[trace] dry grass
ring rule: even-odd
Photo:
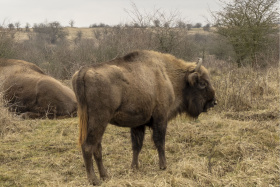
[[[242,121],[227,119],[222,115],[213,114],[203,115],[199,121],[190,121],[184,117],[180,117],[170,123],[168,128],[166,148],[168,167],[165,171],[159,171],[157,153],[151,140],[148,130],[144,146],[140,156],[141,168],[138,172],[130,169],[131,156],[131,149],[130,138],[128,129],[109,126],[103,140],[103,151],[105,162],[111,176],[110,180],[103,182],[102,186],[227,186],[279,186],[280,182],[279,175],[279,138],[278,133],[279,123],[275,121],[260,122],[256,121]],[[80,150],[77,147],[77,119],[71,119],[67,120],[53,121],[49,120],[23,121],[27,128],[18,132],[8,133],[1,141],[1,153],[0,186],[88,186]]]
[[[140,154],[140,171],[134,171],[130,169],[132,155],[129,129],[112,126],[108,126],[103,139],[103,149],[104,161],[111,178],[103,182],[101,186],[142,186],[155,187],[170,186],[174,187],[187,186],[272,186],[280,186],[279,137],[279,80],[277,68],[258,72],[248,69],[229,69],[212,70],[213,82],[217,91],[219,106],[205,114],[201,115],[197,121],[181,116],[170,122],[168,126],[166,143],[167,169],[163,171],[159,170],[157,152],[151,140],[151,131],[147,130],[143,148]],[[16,129],[14,130],[1,130],[2,135],[0,139],[0,186],[88,186],[81,153],[77,145],[78,129],[77,118],[61,120],[48,120],[22,121],[9,115],[4,107],[0,107],[0,121],[1,129]]]
[[[16,132],[18,131],[18,127],[17,122],[13,119],[12,114],[8,112],[7,108],[4,108],[4,104],[5,102],[3,100],[2,92],[0,92],[0,137],[2,137],[8,133],[9,132]],[[1,88],[1,83],[0,86]]]

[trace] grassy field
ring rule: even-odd
[[[102,182],[101,186],[161,187],[166,186],[178,187],[185,186],[256,186],[265,187],[280,186],[280,180],[279,111],[279,76],[278,68],[271,68],[257,71],[247,68],[235,68],[223,66],[225,68],[215,69],[210,69],[214,86],[217,92],[218,106],[207,113],[201,115],[196,121],[185,116],[179,116],[168,124],[166,143],[167,169],[163,171],[159,169],[157,152],[151,140],[151,130],[147,130],[143,148],[140,154],[140,170],[136,171],[130,169],[132,155],[129,129],[109,125],[103,138],[103,149],[104,163],[110,175],[110,179]],[[11,115],[2,105],[0,111],[0,186],[89,186],[87,179],[81,152],[77,145],[78,133],[78,119],[50,120],[46,119],[36,120],[23,120]],[[218,65],[212,62],[213,66],[218,67]]]

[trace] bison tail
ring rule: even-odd
[[[85,82],[84,77],[87,70],[86,68],[83,68],[73,76],[72,82],[75,93],[78,103],[78,107],[79,125],[79,141],[78,141],[80,146],[83,144],[87,137],[88,119],[88,113],[86,97]]]
[[[79,124],[79,142],[78,142],[80,146],[83,144],[86,139],[87,135],[87,125],[88,121],[87,106],[85,105],[81,106],[80,104],[78,108]]]

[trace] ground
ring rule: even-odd
[[[140,154],[140,169],[137,171],[130,169],[132,155],[129,129],[109,125],[103,139],[103,149],[104,161],[110,175],[110,179],[103,182],[101,186],[228,186],[279,186],[280,182],[279,175],[279,123],[277,114],[262,112],[263,116],[243,119],[236,112],[218,113],[213,110],[206,114],[201,115],[197,121],[181,115],[169,123],[166,138],[167,169],[163,171],[159,169],[157,152],[151,140],[151,131],[147,129],[143,148]],[[8,127],[12,129],[6,129],[7,134],[0,139],[0,159],[1,163],[0,174],[0,186],[88,186],[88,183],[81,153],[77,143],[78,131],[78,118],[59,120],[29,120],[23,121],[14,117],[11,122],[16,125]],[[247,116],[255,116],[250,111]]]

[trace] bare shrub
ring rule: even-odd
[[[235,59],[235,55],[232,47],[224,37],[216,35],[211,33],[212,34],[207,35],[208,39],[207,39],[205,44],[203,44],[207,46],[206,52],[207,51],[208,54],[213,55],[218,59],[221,60],[225,60],[229,62],[229,63],[233,61]]]
[[[9,113],[8,109],[4,107],[6,101],[4,101],[3,96],[3,92],[0,91],[0,137],[2,137],[8,133],[9,132],[16,132],[17,130],[16,123],[12,118],[11,113]],[[0,83],[0,89],[1,87],[1,81]]]
[[[64,40],[68,34],[63,28],[60,23],[55,21],[55,22],[46,23],[34,24],[33,29],[35,33],[38,33],[37,37],[41,39],[43,39],[47,41],[52,44],[54,44],[58,42],[60,40]]]
[[[72,66],[75,61],[72,56],[73,56],[73,52],[69,43],[69,41],[61,41],[55,45],[51,44],[43,39],[31,38],[32,39],[17,44],[14,49],[19,53],[14,58],[22,59],[34,63],[40,67],[48,74],[57,78],[64,79],[70,79],[72,71],[71,73]]]
[[[13,36],[15,31],[12,31],[8,29],[3,26],[0,26],[0,58],[8,58],[14,56],[16,52],[13,48],[15,44],[14,37],[11,36]]]
[[[151,12],[141,12],[138,8],[135,3],[131,3],[131,10],[126,10],[132,21],[131,25],[136,25],[142,30],[148,28],[149,33],[149,37],[145,38],[151,42],[148,48],[146,45],[146,49],[151,49],[166,53],[170,53],[176,56],[185,60],[191,60],[195,57],[197,57],[198,53],[196,50],[196,44],[192,43],[188,35],[188,24],[181,17],[179,11],[173,11],[167,12],[159,8],[155,9]]]
[[[77,31],[76,36],[74,40],[75,43],[79,43],[77,42],[81,41],[83,35],[82,31]]]
[[[80,41],[75,44],[72,50],[72,62],[73,64],[72,69],[75,70],[79,69],[79,67],[83,66],[83,65],[96,63],[96,56],[95,54],[97,45],[97,41],[93,39],[81,39]]]
[[[279,98],[279,78],[277,68],[273,68],[258,70],[251,68],[238,68],[234,66],[230,67],[226,68],[219,72],[215,72],[212,76],[214,86],[216,90],[219,105],[218,103],[217,109],[227,111],[237,111],[260,110],[268,109],[272,110],[277,106],[267,106],[274,99],[276,103]]]

